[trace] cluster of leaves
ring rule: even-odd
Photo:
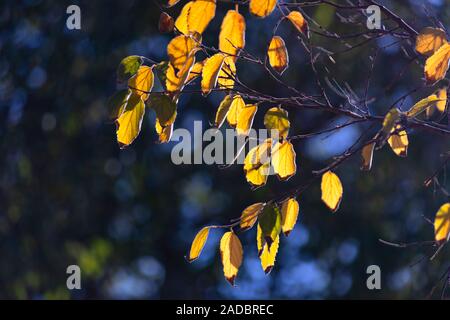
[[[237,6],[227,12],[222,22],[219,37],[219,48],[213,50],[202,43],[202,35],[215,15],[216,0],[193,0],[185,4],[175,22],[165,11],[160,15],[159,28],[161,32],[174,32],[175,36],[167,46],[168,61],[156,63],[145,57],[129,56],[122,60],[117,71],[118,83],[126,83],[126,87],[115,94],[109,102],[112,117],[117,125],[117,141],[122,148],[130,145],[139,134],[146,105],[156,113],[155,129],[159,136],[159,142],[164,143],[170,141],[177,112],[178,99],[188,84],[201,77],[199,92],[206,96],[214,90],[225,92],[226,95],[218,107],[214,123],[218,129],[226,122],[241,136],[247,137],[253,125],[253,120],[258,110],[259,102],[246,102],[243,95],[235,88],[243,85],[237,78],[236,60],[249,58],[244,51],[246,23]],[[273,268],[282,232],[287,236],[296,223],[299,211],[299,205],[296,199],[301,189],[297,189],[279,200],[271,200],[265,203],[255,203],[244,209],[239,219],[228,225],[203,227],[193,241],[187,260],[192,261],[198,258],[207,240],[210,230],[220,228],[230,229],[221,237],[220,250],[225,278],[233,285],[243,258],[243,248],[235,230],[247,231],[257,223],[257,248],[263,270],[267,273]],[[264,186],[272,170],[282,182],[297,173],[296,154],[289,135],[290,127],[289,114],[281,105],[266,110],[263,123],[268,130],[275,130],[279,133],[277,138],[270,137],[253,148],[246,155],[243,169],[247,180],[252,187]],[[387,143],[397,156],[406,157],[409,143],[407,128],[413,119],[424,116],[431,117],[435,111],[444,113],[447,103],[447,88],[441,87],[434,93],[416,103],[405,113],[394,106],[382,119],[382,126],[375,136],[358,147],[362,160],[361,170],[371,170],[375,150],[379,150]],[[416,51],[428,57],[425,64],[425,80],[429,86],[445,78],[450,58],[450,46],[442,29],[426,28],[416,36]],[[333,169],[353,153],[347,154],[319,172],[321,179],[321,199],[332,212],[338,211],[343,195],[343,185]],[[285,41],[279,36],[273,35],[265,55],[272,70],[280,75],[290,66]],[[435,241],[448,242],[450,231],[450,204],[446,203],[438,211],[435,221]],[[249,10],[254,17],[265,18],[273,12],[277,4],[277,0],[249,0]],[[290,11],[279,20],[288,20],[304,39],[309,40],[308,22],[300,11]],[[152,91],[156,79],[164,89],[159,92]],[[205,59],[196,62],[198,52],[207,54]],[[170,1],[168,6],[174,6],[178,1]]]

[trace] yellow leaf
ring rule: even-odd
[[[237,127],[236,126],[238,122],[238,117],[240,112],[244,107],[245,109],[245,103],[241,96],[239,95],[235,95],[231,104],[229,111],[227,115],[227,122],[228,122],[230,126],[235,127]]]
[[[125,106],[126,106],[128,100],[131,93],[131,90],[127,89],[124,89],[117,92],[112,96],[108,99],[107,106],[109,113],[109,118],[112,120],[116,120],[120,115],[123,111]]]
[[[415,48],[417,52],[423,55],[431,55],[440,48],[443,44],[447,43],[445,31],[439,28],[425,27],[419,34],[416,39],[416,44]]]
[[[214,55],[207,59],[203,67],[202,72],[201,88],[204,95],[209,94],[212,89],[215,88],[224,60],[224,56],[219,53]]]
[[[153,68],[148,66],[140,66],[137,72],[133,77],[129,79],[128,84],[129,88],[133,91],[133,93],[141,97],[144,102],[148,99],[150,90],[152,90],[154,82]]]
[[[246,26],[244,17],[235,10],[229,10],[223,19],[219,36],[219,49],[223,52],[235,57],[232,59],[236,60],[236,56],[240,50],[244,48],[245,44],[245,30]]]
[[[343,192],[343,188],[340,180],[338,176],[334,173],[330,171],[328,171],[322,175],[321,188],[322,195],[321,199],[333,213],[339,208],[340,203],[342,199]]]
[[[385,137],[386,136],[387,136],[400,118],[401,113],[400,112],[397,108],[392,108],[386,115],[383,121],[382,127],[382,131]]]
[[[365,145],[362,150],[361,155],[361,165],[360,169],[364,171],[368,171],[371,169],[372,165],[374,148],[375,148],[375,142],[372,142],[372,143]]]
[[[268,138],[267,140],[258,145],[250,150],[246,156],[244,160],[244,172],[246,176],[246,180],[253,186],[259,187],[266,183],[270,168],[270,156],[272,145],[272,140]]]
[[[258,17],[264,18],[271,14],[275,8],[277,1],[278,0],[250,0],[250,6],[249,4],[250,13]]]
[[[288,135],[290,127],[290,122],[288,116],[288,112],[280,107],[274,107],[269,109],[266,113],[264,117],[264,123],[265,127],[269,130],[278,130],[278,137],[285,139]]]
[[[159,137],[159,143],[166,143],[170,141],[173,131],[173,124],[166,126],[165,127],[161,126],[158,119],[156,119],[155,126],[156,132],[158,133]]]
[[[437,95],[439,101],[437,101],[436,106],[439,112],[443,113],[445,111],[447,102],[447,89],[446,87],[438,90]]]
[[[230,284],[234,286],[234,282],[236,277],[243,258],[243,249],[239,238],[235,235],[233,231],[229,231],[224,234],[220,242],[220,251],[223,268],[224,275],[227,280]]]
[[[190,36],[183,35],[179,35],[170,41],[167,47],[167,53],[171,64],[177,71],[183,68],[187,61],[191,56],[192,51],[198,48],[199,44]]]
[[[443,241],[447,241],[449,240],[450,228],[450,203],[446,203],[441,206],[436,214],[435,220],[434,222],[435,236],[435,240],[439,242]]]
[[[418,115],[435,104],[440,99],[434,94],[433,94],[425,98],[414,104],[406,114],[410,117],[414,117]]]
[[[271,41],[268,50],[268,54],[269,62],[272,68],[280,74],[282,74],[287,68],[289,63],[289,59],[288,54],[284,40],[278,36],[274,36]]]
[[[171,7],[177,4],[180,0],[168,0],[165,6],[167,7]]]
[[[447,72],[449,66],[450,52],[450,43],[446,43],[440,47],[435,53],[426,60],[424,71],[425,71],[425,77],[427,84],[432,84],[444,78]]]
[[[187,259],[190,263],[191,262],[197,259],[200,255],[203,249],[208,237],[210,228],[208,227],[204,227],[197,233],[191,245],[190,251],[188,257],[187,255]]]
[[[157,120],[162,127],[168,126],[174,123],[177,115],[176,102],[174,101],[168,96],[164,94],[160,94],[156,95],[152,95],[148,103],[149,107],[155,111]]]
[[[228,56],[226,57],[225,57],[220,71],[219,74],[217,82],[218,83],[218,87],[222,89],[233,89],[235,82],[236,71],[236,67],[232,56]]]
[[[308,24],[306,20],[304,18],[302,14],[298,11],[292,11],[288,14],[287,18],[294,26],[298,31],[303,33],[306,34],[308,33]]]
[[[135,94],[131,94],[123,111],[116,121],[117,130],[116,130],[117,140],[121,148],[124,148],[132,143],[139,134],[141,127],[143,118],[145,111],[145,105],[140,96]]]
[[[270,206],[265,206],[264,210],[259,218],[259,225],[262,231],[262,235],[264,239],[268,244],[270,246],[279,234],[281,230],[281,214],[278,206],[272,205],[268,205]]]
[[[193,66],[190,72],[186,82],[188,83],[192,81],[201,75],[203,67],[205,61],[204,60],[202,61],[196,62]]]
[[[274,169],[275,174],[277,174],[278,178],[283,181],[288,179],[293,176],[296,172],[296,154],[294,150],[293,146],[290,141],[286,140],[282,142],[277,142],[273,148],[272,155],[272,165]]]
[[[277,253],[279,245],[279,240],[280,238],[278,234],[275,239],[270,246],[264,239],[261,226],[258,223],[257,230],[257,245],[258,253],[261,263],[263,269],[266,274],[270,273],[270,272],[274,266]]]
[[[173,93],[177,92],[181,92],[186,84],[191,70],[195,62],[195,56],[191,56],[186,62],[182,69],[177,74],[175,68],[169,62],[166,74],[166,87],[167,91]]]
[[[233,96],[228,95],[224,97],[217,110],[215,118],[215,127],[220,128],[224,122],[226,118],[233,100]]]
[[[255,104],[249,104],[244,106],[240,111],[238,115],[237,120],[236,130],[238,135],[248,135],[250,129],[251,129],[255,115],[257,111],[257,105]]]
[[[294,198],[290,198],[282,204],[281,213],[281,224],[282,230],[286,237],[287,236],[290,235],[289,234],[293,229],[296,223],[298,216],[299,210],[299,206],[298,201]]]
[[[256,203],[249,206],[242,212],[240,220],[240,228],[243,230],[251,229],[257,220],[259,215],[262,211],[264,208],[266,204],[261,202],[257,203]]]
[[[396,154],[401,157],[406,157],[407,155],[407,151],[408,145],[409,143],[407,134],[405,130],[400,130],[402,126],[398,125],[396,126],[397,127],[392,129],[392,132],[398,131],[397,133],[393,134],[389,137],[388,142],[391,148],[394,152]]]
[[[199,32],[197,33],[202,34],[210,22],[215,16],[216,4],[216,0],[195,0],[187,3],[183,8],[180,14],[175,22],[175,26],[182,34],[188,35],[194,32]]]

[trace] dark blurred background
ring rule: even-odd
[[[206,224],[223,224],[238,216],[247,205],[266,200],[305,181],[312,170],[325,166],[333,155],[343,151],[367,128],[355,126],[344,129],[336,134],[301,140],[296,143],[298,172],[290,181],[281,183],[270,177],[266,187],[251,192],[239,164],[227,169],[204,165],[173,165],[169,157],[173,143],[158,146],[153,114],[147,111],[140,136],[128,149],[119,150],[115,136],[115,126],[109,122],[106,101],[116,88],[115,69],[122,58],[131,54],[143,55],[157,61],[167,59],[165,49],[172,35],[160,35],[157,28],[160,9],[151,1],[76,1],[2,0],[0,7],[0,298],[26,299],[163,298],[285,298],[289,299],[356,298],[425,298],[450,263],[448,247],[434,260],[411,265],[431,250],[421,247],[401,249],[381,244],[378,239],[401,242],[433,240],[433,228],[422,216],[432,219],[445,198],[436,189],[423,187],[423,180],[441,164],[440,153],[448,151],[448,139],[421,131],[411,132],[408,159],[399,158],[387,147],[375,153],[373,169],[368,173],[360,173],[358,156],[336,170],[344,183],[344,197],[339,211],[333,215],[322,205],[318,182],[300,197],[300,214],[297,226],[288,238],[282,238],[275,268],[267,277],[260,268],[255,241],[255,229],[243,234],[244,260],[234,289],[224,280],[218,250],[221,230],[213,230],[199,261],[189,264],[184,257],[196,232]],[[408,63],[399,44],[381,48],[397,40],[386,36],[358,49],[334,56],[337,63],[330,67],[335,79],[349,84],[361,97],[371,62],[368,57],[379,49],[368,95],[377,99],[370,107],[374,114],[384,114],[396,99],[422,83],[422,66],[413,62],[398,82],[390,84]],[[450,2],[444,0],[383,2],[418,29],[435,23],[432,16],[449,26]],[[290,57],[290,67],[283,76],[287,82],[306,92],[315,91],[307,56],[290,24],[283,23],[278,32],[286,41]],[[194,120],[211,121],[222,95],[214,93],[207,98],[196,95],[182,95],[175,127],[192,129]],[[247,6],[241,10],[247,21],[247,50],[261,58],[279,15],[275,13],[265,20],[250,18]],[[290,109],[291,134],[306,133],[328,128],[347,119],[320,112],[295,111]],[[238,76],[249,86],[275,95],[289,94],[270,79],[260,66],[237,62]],[[331,6],[305,8],[305,13],[330,30],[348,34],[356,31],[341,23]],[[216,46],[221,19],[233,5],[220,2],[214,19],[204,35],[204,42]],[[380,265],[382,273],[382,290],[369,291],[366,287],[366,267],[372,264]],[[72,264],[80,265],[82,272],[82,289],[70,291],[66,288],[66,267]],[[66,7],[75,3],[81,7],[81,30],[67,30],[66,25]],[[343,48],[338,41],[313,35],[314,42],[335,52]],[[405,102],[404,109],[431,90],[421,90]],[[175,16],[184,5],[183,1],[167,12]],[[254,125],[261,128],[264,111],[259,111]],[[410,53],[412,45],[404,42]]]

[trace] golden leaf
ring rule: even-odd
[[[267,180],[270,168],[270,157],[272,145],[272,139],[267,139],[267,140],[258,145],[250,150],[246,156],[244,160],[244,172],[246,176],[246,180],[253,186],[259,187],[265,184]]]
[[[210,228],[208,227],[204,227],[197,233],[191,245],[190,251],[188,257],[187,255],[187,259],[190,263],[191,262],[197,259],[200,255],[203,249],[208,237]]]
[[[406,157],[407,155],[408,144],[409,144],[408,138],[407,134],[405,130],[400,130],[402,126],[398,125],[396,127],[392,129],[392,133],[393,132],[397,131],[397,133],[393,134],[389,137],[388,142],[391,148],[394,152],[397,155],[401,157]]]
[[[397,108],[392,108],[385,116],[382,126],[382,131],[385,137],[386,136],[391,132],[391,131],[400,118],[401,113],[400,112]]]
[[[198,48],[199,44],[190,36],[183,35],[179,35],[170,41],[167,47],[167,53],[171,64],[177,71],[183,68],[187,61],[191,56],[192,51]]]
[[[443,44],[447,43],[445,31],[439,28],[425,27],[419,34],[416,39],[416,43],[415,48],[417,52],[423,55],[430,55],[437,51]]]
[[[298,11],[292,11],[288,14],[287,18],[299,32],[301,32],[305,34],[308,34],[308,24],[306,20],[304,18],[302,14]]]
[[[237,127],[236,126],[238,122],[238,117],[240,112],[244,107],[245,109],[245,103],[241,96],[239,95],[235,95],[231,104],[229,111],[227,115],[227,122],[228,122],[230,126],[235,127]]]
[[[290,127],[290,122],[288,116],[288,112],[280,107],[274,107],[269,109],[266,113],[264,117],[264,123],[265,127],[269,130],[278,130],[278,137],[285,139],[288,135]]]
[[[202,34],[207,27],[210,22],[215,16],[216,4],[216,0],[195,0],[187,3],[183,8],[180,14],[175,22],[175,26],[178,30],[180,32],[186,35],[196,32]]]
[[[258,253],[261,263],[262,268],[266,274],[270,273],[274,266],[277,253],[279,245],[279,240],[280,238],[278,234],[275,239],[270,246],[264,239],[261,227],[258,223],[257,230],[257,245]]]
[[[133,93],[141,97],[144,102],[148,99],[150,90],[152,90],[154,82],[153,68],[148,66],[140,66],[137,72],[133,77],[129,79],[128,84],[129,88],[133,91]]]
[[[447,72],[449,66],[450,52],[450,43],[445,43],[431,56],[426,60],[424,71],[425,71],[425,77],[427,84],[433,84],[438,81],[443,79]]]
[[[296,172],[296,154],[293,147],[292,143],[286,140],[282,142],[277,142],[273,148],[272,155],[272,164],[274,171],[277,175],[280,180],[286,180],[293,176]]]
[[[414,117],[418,115],[427,109],[431,107],[437,103],[435,102],[439,101],[439,99],[434,93],[426,98],[422,99],[412,106],[408,112],[405,114],[409,117]]]
[[[259,215],[262,211],[264,208],[266,204],[261,202],[259,202],[251,205],[244,209],[244,210],[241,215],[240,222],[240,228],[243,230],[251,229],[257,220]]]
[[[288,54],[284,40],[278,36],[274,36],[271,41],[268,50],[268,54],[269,62],[272,68],[280,74],[282,74],[287,68],[289,63],[289,59]]]
[[[441,206],[436,214],[435,220],[434,222],[435,236],[435,240],[439,242],[443,241],[447,241],[449,240],[450,228],[450,203],[446,203]]]
[[[250,9],[250,13],[258,17],[262,18],[266,17],[272,13],[277,3],[277,0],[250,0],[249,9]]]
[[[281,222],[282,232],[286,235],[284,236],[288,236],[289,234],[293,229],[296,223],[298,216],[299,210],[299,206],[298,201],[294,198],[289,198],[287,201],[283,202],[281,210]]]
[[[233,97],[230,95],[226,95],[220,104],[217,110],[215,118],[215,127],[220,128],[224,122],[230,109],[231,103],[232,105]]]
[[[219,49],[223,52],[235,57],[232,59],[236,60],[236,56],[240,50],[244,48],[245,44],[245,32],[246,26],[244,17],[235,10],[229,10],[223,19],[219,36]]]
[[[203,67],[202,72],[201,88],[204,95],[209,94],[212,89],[215,88],[224,60],[224,56],[219,53],[214,55],[207,59]]]
[[[330,171],[326,171],[322,176],[321,187],[321,191],[322,195],[321,198],[322,200],[332,212],[336,212],[341,202],[343,193],[343,188],[340,180],[338,176],[334,173]]]
[[[123,111],[116,121],[117,130],[116,130],[117,140],[119,144],[120,148],[124,148],[132,143],[139,134],[141,129],[142,121],[144,116],[145,110],[145,105],[140,96],[136,94],[131,94],[125,106]]]
[[[170,141],[173,131],[173,123],[165,127],[161,126],[158,119],[156,119],[155,125],[155,129],[159,136],[159,143],[166,143]]]
[[[257,105],[255,104],[248,104],[244,106],[246,107],[241,108],[237,118],[237,122],[236,129],[238,135],[248,135],[249,132],[252,126],[255,115],[257,111]]]
[[[228,56],[226,57],[225,57],[220,71],[219,74],[217,82],[218,83],[218,87],[222,89],[233,89],[235,82],[236,71],[236,67],[232,56]]]
[[[242,262],[243,256],[243,249],[239,238],[235,235],[233,231],[230,231],[225,233],[221,239],[220,244],[220,251],[223,268],[224,275],[227,280],[230,284],[234,286],[234,282]]]

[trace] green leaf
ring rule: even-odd
[[[157,78],[164,88],[164,90],[166,90],[165,86],[167,75],[166,77],[167,70],[169,67],[169,61],[162,61],[154,66],[154,69],[153,69],[155,73]]]
[[[131,92],[132,91],[128,89],[124,89],[117,92],[108,99],[107,106],[109,114],[110,119],[113,120],[117,119],[123,110],[130,96]]]
[[[262,235],[269,246],[270,246],[279,234],[281,230],[281,214],[278,207],[273,205],[271,206],[265,206],[264,210],[259,219],[259,224],[262,231]]]
[[[134,55],[133,56],[129,56],[123,59],[120,63],[117,70],[117,81],[122,82],[126,81],[134,75],[136,74],[140,66],[142,65],[143,61],[142,57]]]
[[[177,114],[176,107],[176,103],[169,96],[160,94],[155,94],[151,95],[148,101],[148,106],[154,110],[158,119],[160,125],[164,127],[172,124],[175,120]]]

